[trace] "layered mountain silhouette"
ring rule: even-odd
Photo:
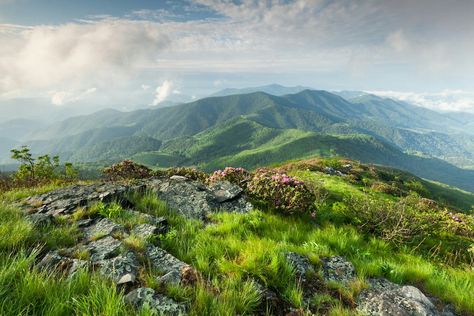
[[[277,162],[316,155],[327,156],[343,156],[367,162],[387,165],[406,170],[423,177],[474,191],[474,171],[462,169],[456,166],[474,166],[474,127],[471,121],[460,115],[447,115],[403,102],[354,91],[337,94],[320,90],[310,90],[295,86],[297,93],[277,95],[259,91],[243,94],[242,90],[226,91],[230,95],[208,97],[194,102],[169,107],[123,112],[112,110],[104,110],[90,115],[73,117],[28,136],[28,143],[36,153],[56,153],[68,160],[86,162],[104,161],[108,162],[128,158],[156,167],[167,167],[171,165],[196,165],[208,170],[227,165],[242,166],[250,168]],[[284,93],[280,86],[267,86],[267,90],[278,90]]]

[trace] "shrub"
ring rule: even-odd
[[[204,182],[207,180],[208,175],[205,173],[196,169],[197,168],[181,167],[175,167],[167,170],[166,171],[166,175],[169,176],[177,175],[186,177],[190,179],[199,181]]]
[[[136,163],[130,160],[125,160],[121,162],[114,164],[111,166],[104,169],[103,172],[108,179],[113,181],[122,180],[127,180],[136,179],[147,178],[152,176],[152,170],[145,166]]]
[[[46,184],[55,181],[72,181],[77,179],[78,174],[78,170],[73,167],[71,163],[66,163],[61,167],[59,160],[59,156],[50,157],[49,155],[44,155],[34,158],[29,147],[23,146],[19,149],[11,149],[12,154],[11,158],[20,162],[20,164],[17,171],[9,178],[1,177],[0,182],[0,189],[5,191],[17,187],[30,187],[42,184]]]
[[[223,170],[217,170],[209,177],[208,182],[211,183],[219,181],[225,180],[245,188],[248,181],[252,178],[252,174],[246,170],[242,168],[227,167]]]
[[[265,169],[258,169],[248,184],[247,187],[248,192],[254,197],[263,201],[269,206],[273,208],[290,214],[297,212],[314,212],[314,207],[315,195],[303,182],[295,178],[279,172]]]

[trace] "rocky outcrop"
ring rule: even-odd
[[[175,301],[163,295],[156,293],[153,289],[147,288],[139,288],[132,291],[125,296],[125,301],[130,304],[138,308],[146,306],[152,311],[159,315],[164,315],[177,316],[186,315],[186,309],[184,305],[176,303]]]
[[[163,283],[172,284],[178,284],[182,282],[182,281],[189,282],[188,278],[195,278],[192,274],[196,274],[195,273],[192,267],[176,258],[162,249],[156,246],[151,245],[147,247],[146,256],[149,260],[153,268],[159,271],[163,274],[158,280]]]
[[[430,299],[426,296],[417,288],[409,285],[401,286],[382,278],[369,279],[370,288],[362,291],[359,296],[357,301],[358,305],[357,309],[364,315],[371,316],[449,316],[455,314],[449,308],[439,311]]]
[[[124,284],[133,284],[136,280],[139,268],[139,263],[135,254],[130,251],[125,254],[117,256],[111,259],[103,260],[96,263],[100,268],[99,270],[102,275],[108,278],[110,278],[119,285]]]
[[[78,206],[84,206],[93,201],[101,201],[108,202],[115,199],[119,200],[124,198],[126,193],[132,190],[139,190],[141,187],[123,185],[108,183],[101,183],[103,184],[81,185],[77,185],[63,188],[43,194],[27,198],[25,202],[28,206],[28,212],[44,214],[55,216],[72,213]]]
[[[173,178],[167,179],[156,179],[148,183],[147,187],[152,189],[158,196],[168,204],[170,208],[189,218],[193,218],[202,220],[206,220],[208,214],[224,210],[224,211],[244,213],[250,211],[253,207],[245,198],[242,194],[242,189],[228,182],[221,182],[209,187],[206,186],[199,182],[188,180],[185,177]]]
[[[336,256],[334,257],[322,258],[323,273],[323,277],[325,282],[336,282],[347,283],[355,278],[355,269],[352,263],[346,260],[342,257]]]

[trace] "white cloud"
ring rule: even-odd
[[[71,103],[79,101],[96,92],[97,88],[93,87],[83,91],[78,92],[64,91],[53,91],[49,93],[49,94],[51,98],[51,102],[52,104],[57,106],[61,106],[67,103]]]
[[[168,80],[165,80],[162,84],[157,87],[155,91],[155,97],[153,101],[152,105],[156,105],[155,106],[164,101],[173,93],[173,82]]]
[[[409,92],[389,91],[366,91],[376,95],[388,97],[408,102],[420,106],[440,111],[455,111],[474,112],[474,92],[459,90],[445,90],[440,92],[424,93]]]
[[[152,24],[145,22],[103,20],[96,23],[85,24],[73,23],[56,26],[39,26],[28,29],[21,29],[9,27],[3,27],[0,32],[0,95],[16,90],[48,89],[65,85],[69,88],[83,88],[85,84],[107,85],[123,77],[128,78],[135,69],[154,59],[157,55],[168,43],[167,36]]]

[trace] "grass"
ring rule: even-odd
[[[199,221],[186,218],[171,210],[152,193],[133,194],[128,198],[135,206],[135,210],[156,216],[165,216],[171,227],[171,232],[158,238],[160,245],[178,258],[190,264],[199,271],[198,280],[194,286],[165,286],[157,281],[158,272],[152,270],[142,271],[139,278],[144,284],[178,301],[187,303],[190,315],[247,315],[268,307],[262,306],[263,288],[270,288],[279,294],[280,303],[298,308],[310,306],[313,311],[329,315],[355,315],[351,305],[370,277],[384,277],[396,283],[416,285],[425,292],[453,305],[462,315],[474,315],[471,293],[474,293],[474,269],[464,266],[448,266],[416,252],[410,245],[397,247],[372,235],[365,233],[338,217],[332,206],[350,193],[365,197],[364,187],[352,185],[337,178],[299,170],[297,175],[308,181],[316,181],[329,192],[329,199],[321,204],[316,219],[306,215],[286,216],[268,210],[255,210],[247,214],[221,213],[212,215],[206,225]],[[136,311],[124,304],[123,293],[109,282],[91,271],[80,271],[71,280],[55,273],[37,270],[34,264],[45,249],[57,249],[72,246],[79,236],[74,221],[101,214],[129,228],[147,220],[121,208],[118,203],[103,204],[99,203],[78,210],[71,219],[61,219],[57,225],[34,229],[12,202],[35,193],[45,192],[54,188],[50,186],[33,190],[19,190],[2,194],[0,200],[0,315],[63,315],[67,314],[86,315],[109,315],[152,314],[147,310]],[[286,261],[285,254],[290,251],[305,255],[319,269],[321,257],[340,255],[354,263],[358,277],[345,288],[337,284],[324,285],[307,300],[302,285],[296,281],[293,269]],[[127,248],[139,253],[144,251],[146,242],[132,234],[122,240]],[[395,199],[385,193],[370,192],[371,196],[380,199]],[[87,259],[88,253],[77,249],[74,257]],[[309,277],[319,280],[318,274]]]

